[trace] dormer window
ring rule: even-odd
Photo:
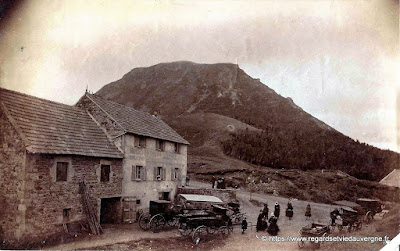
[[[157,141],[156,139],[156,150],[160,151],[164,151],[164,141],[158,139]]]

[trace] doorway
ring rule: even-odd
[[[121,215],[122,211],[121,204],[121,197],[114,197],[110,198],[102,198],[101,200],[100,219],[100,223],[103,224],[118,224],[122,222]]]

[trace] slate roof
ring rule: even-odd
[[[169,126],[161,119],[142,111],[136,110],[130,107],[119,104],[111,101],[105,100],[96,95],[86,93],[85,95],[102,109],[116,122],[122,127],[125,132],[131,133],[144,136],[185,144],[189,144],[189,142],[187,141]]]
[[[57,154],[65,154],[115,158],[122,158],[123,154],[107,137],[100,127],[96,124],[86,112],[76,107],[54,102],[24,94],[0,88],[0,101],[5,107],[11,117],[15,122],[17,128],[21,133],[29,152],[34,153]]]

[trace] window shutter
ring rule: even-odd
[[[166,180],[166,169],[164,166],[162,169],[162,180]]]
[[[154,170],[154,171],[153,175],[154,173],[153,177],[154,175],[154,180],[157,180],[157,168],[155,165]]]
[[[171,168],[171,180],[175,180],[174,179],[175,168]]]
[[[131,180],[133,181],[136,180],[136,167],[137,166],[133,165],[132,168]]]
[[[147,176],[146,168],[144,165],[142,168],[142,180],[145,181]]]
[[[147,142],[146,138],[143,138],[142,142],[143,144],[143,146],[141,147],[146,148],[146,142]]]
[[[134,139],[134,145],[135,147],[139,147],[139,139],[140,141],[139,137],[135,136]]]
[[[178,169],[178,177],[177,175],[178,179],[179,180],[181,181],[181,169]]]

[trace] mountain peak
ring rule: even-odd
[[[162,118],[166,119],[174,129],[192,143],[192,151],[196,151],[195,147],[200,147],[200,153],[207,149],[213,153],[220,151],[224,142],[224,153],[236,158],[260,165],[286,168],[327,169],[340,169],[358,177],[373,179],[381,177],[398,164],[398,156],[360,144],[340,133],[304,111],[294,103],[291,98],[284,98],[258,80],[254,79],[233,63],[201,64],[185,61],[162,63],[149,67],[135,68],[120,79],[103,87],[98,93],[102,97],[149,113],[158,112]],[[233,126],[224,122],[234,120],[237,126],[242,123],[256,129],[237,134],[227,141],[231,132],[226,131]],[[376,156],[389,156],[386,163]],[[208,116],[206,120],[203,114],[215,114],[219,116]]]

